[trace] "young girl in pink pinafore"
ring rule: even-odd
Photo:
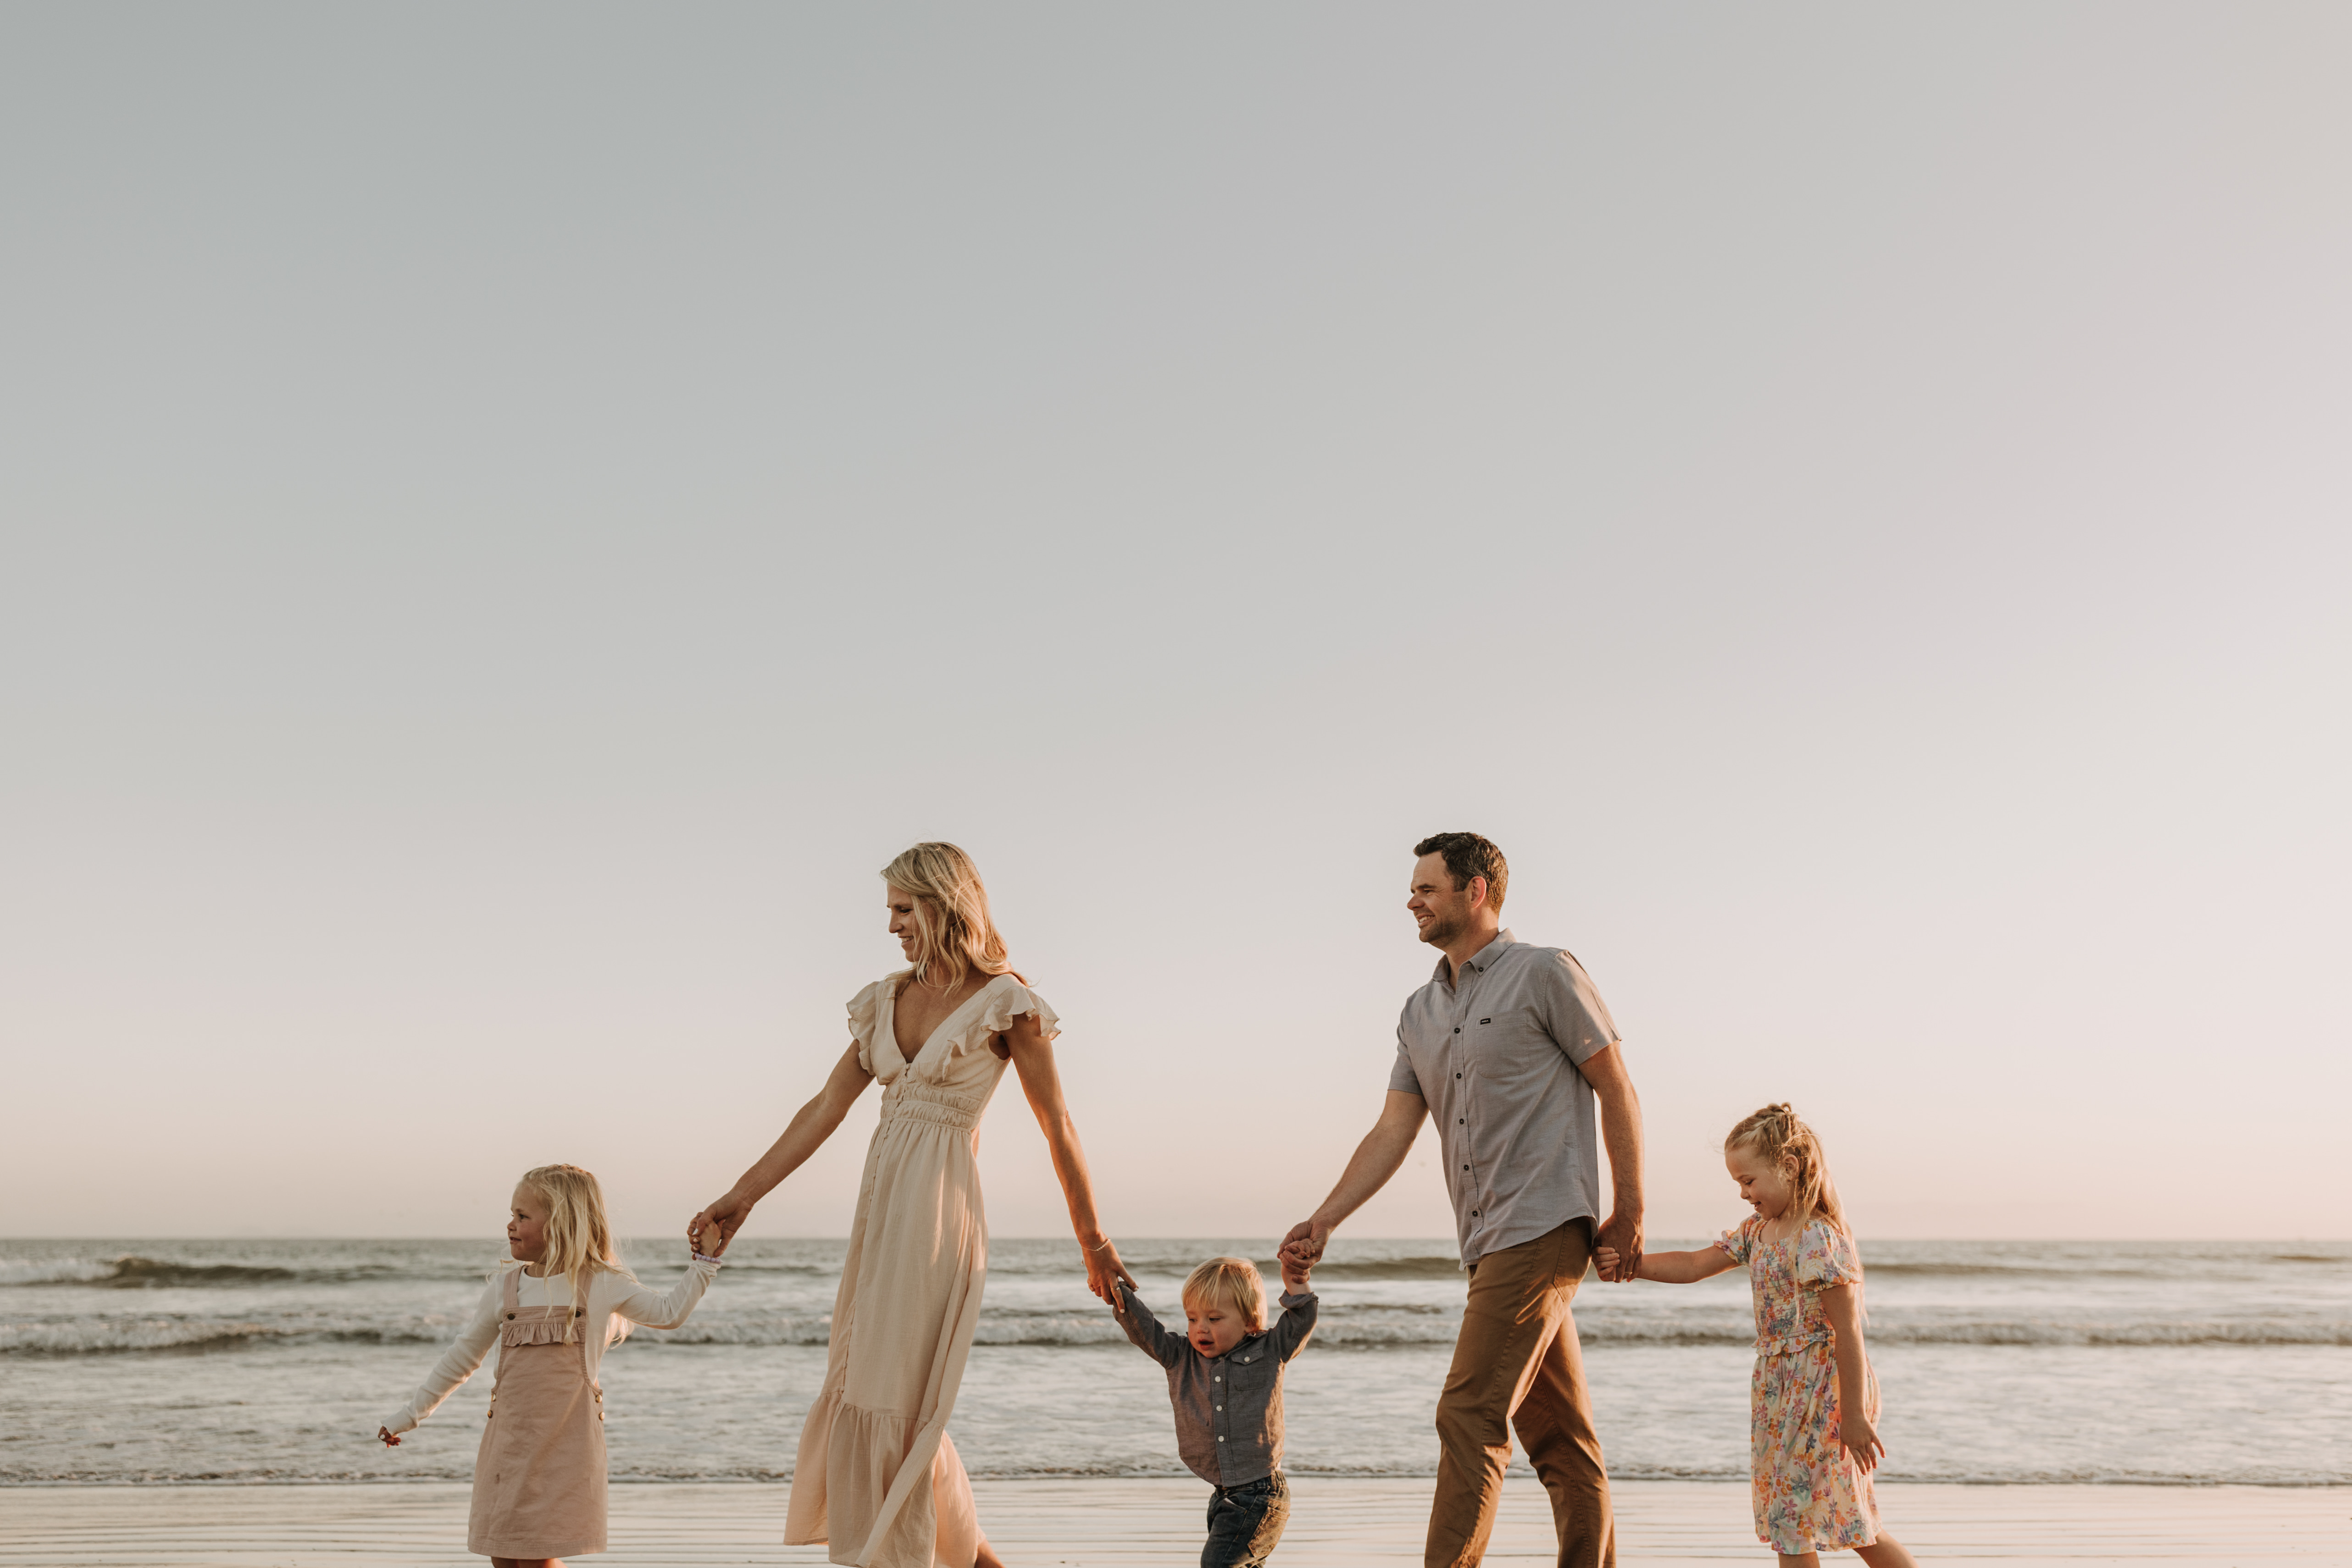
[[[560,1164],[527,1171],[515,1191],[507,1231],[512,1259],[493,1275],[466,1328],[407,1404],[378,1429],[381,1441],[394,1447],[478,1369],[494,1342],[500,1347],[495,1386],[476,1465],[467,1550],[491,1558],[497,1568],[562,1568],[556,1559],[605,1550],[607,1469],[599,1368],[605,1345],[625,1334],[630,1322],[667,1329],[686,1322],[718,1270],[718,1260],[696,1252],[686,1278],[666,1293],[643,1286],[617,1260],[597,1178],[580,1167]]]
[[[1872,1473],[1885,1451],[1874,1427],[1879,1412],[1878,1387],[1862,1339],[1862,1263],[1815,1133],[1784,1103],[1765,1107],[1738,1123],[1725,1142],[1725,1164],[1753,1214],[1712,1247],[1685,1252],[1643,1252],[1637,1264],[1638,1279],[1689,1283],[1744,1264],[1749,1271],[1758,1340],[1751,1385],[1751,1462],[1755,1524],[1759,1541],[1777,1553],[1782,1568],[1818,1568],[1821,1549],[1852,1549],[1872,1568],[1916,1568],[1913,1556],[1879,1525]],[[1595,1251],[1605,1278],[1617,1268],[1619,1255],[1605,1247]]]

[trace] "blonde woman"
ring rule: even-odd
[[[1054,1063],[1056,1016],[1012,967],[973,861],[953,843],[917,843],[884,868],[889,930],[911,965],[859,991],[847,1006],[850,1041],[821,1090],[731,1190],[695,1217],[688,1230],[702,1251],[721,1251],[760,1199],[792,1174],[834,1133],[870,1081],[884,1083],[879,1124],[870,1143],[832,1324],[826,1380],[803,1427],[788,1508],[786,1544],[827,1543],[830,1562],[866,1568],[1002,1568],[980,1529],[966,1474],[946,1429],[975,1333],[986,1269],[986,1228],[974,1155],[977,1125],[1009,1061],[1045,1134],[1095,1295],[1113,1303],[1118,1282],[1134,1283],[1097,1221],[1087,1168]]]
[[[667,1329],[686,1322],[719,1266],[698,1251],[683,1280],[667,1292],[643,1286],[618,1260],[599,1184],[593,1174],[572,1165],[551,1165],[526,1171],[511,1197],[507,1235],[510,1258],[493,1274],[466,1327],[421,1386],[379,1429],[378,1439],[394,1448],[478,1369],[494,1343],[500,1347],[492,1402],[478,1449],[469,1521],[467,1551],[490,1557],[495,1568],[562,1568],[559,1559],[606,1550],[607,1470],[599,1366],[607,1343],[625,1335],[631,1322]]]

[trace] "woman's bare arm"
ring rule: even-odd
[[[689,1235],[698,1249],[714,1257],[724,1249],[757,1202],[804,1163],[837,1128],[873,1076],[859,1063],[857,1046],[854,1041],[838,1060],[821,1092],[803,1105],[777,1140],[724,1196],[696,1215],[688,1225]]]
[[[1026,1096],[1046,1140],[1052,1162],[1066,1196],[1074,1233],[1085,1253],[1089,1290],[1104,1301],[1117,1305],[1116,1281],[1135,1283],[1098,1222],[1088,1168],[1075,1124],[1069,1113],[1050,1040],[1042,1034],[1035,1014],[1023,1014],[1003,1034]]]

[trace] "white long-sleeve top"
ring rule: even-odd
[[[659,1292],[621,1273],[603,1270],[593,1277],[580,1333],[584,1344],[588,1378],[596,1381],[604,1348],[617,1336],[614,1317],[653,1328],[675,1328],[688,1320],[720,1266],[715,1261],[696,1260],[676,1287]],[[493,1273],[472,1315],[454,1343],[404,1406],[382,1426],[395,1436],[416,1427],[478,1368],[499,1335],[505,1275],[524,1266],[509,1259]],[[569,1282],[550,1279],[548,1301],[570,1301]],[[542,1281],[528,1279],[518,1285],[528,1297]]]

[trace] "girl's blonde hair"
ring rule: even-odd
[[[1230,1256],[1213,1258],[1197,1266],[1186,1279],[1181,1292],[1184,1301],[1223,1306],[1241,1313],[1248,1331],[1258,1332],[1265,1328],[1265,1299],[1263,1279],[1254,1263],[1245,1259]]]
[[[916,931],[914,977],[919,983],[952,989],[974,971],[986,977],[1013,972],[1006,946],[991,917],[986,893],[974,862],[960,847],[941,841],[916,844],[894,859],[880,873],[887,885],[912,896]]]
[[[629,1274],[617,1258],[600,1185],[593,1173],[572,1165],[549,1165],[527,1171],[519,1184],[544,1198],[549,1208],[542,1262],[547,1273],[565,1275],[570,1283],[575,1310],[566,1339],[573,1339],[593,1276],[601,1270]],[[623,1336],[627,1333],[626,1321],[614,1317]]]
[[[1725,1141],[1725,1148],[1744,1147],[1752,1149],[1790,1184],[1793,1213],[1799,1229],[1819,1218],[1853,1240],[1853,1234],[1827,1167],[1825,1153],[1817,1134],[1785,1103],[1776,1103],[1755,1112],[1738,1124]]]

